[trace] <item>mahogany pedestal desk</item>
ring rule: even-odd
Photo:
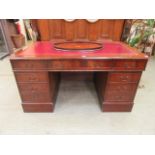
[[[60,81],[60,72],[94,72],[94,81],[101,105],[102,111],[109,112],[128,112],[132,110],[133,104],[134,99],[138,85],[142,72],[145,68],[148,60],[147,56],[139,52],[135,49],[128,46],[120,42],[103,42],[103,49],[98,50],[90,52],[85,52],[77,51],[75,52],[71,51],[65,52],[67,51],[56,50],[51,42],[46,41],[44,42],[36,42],[26,49],[12,54],[10,59],[16,80],[21,98],[23,110],[26,112],[52,112],[54,108],[54,104],[55,102],[58,90],[58,86]]]

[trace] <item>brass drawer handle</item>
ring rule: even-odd
[[[124,90],[124,91],[129,89],[128,88],[127,86],[126,86],[119,86],[118,85],[117,90],[121,90],[119,91]]]
[[[26,66],[24,67],[29,68],[33,68],[34,66],[34,64],[28,63],[24,65]]]
[[[122,98],[122,96],[116,96],[116,100],[117,99],[121,100]]]
[[[121,81],[126,82],[129,80],[129,76],[127,74],[126,76],[122,76],[120,77]]]
[[[33,93],[40,90],[41,89],[37,86],[35,86],[28,84],[30,85],[27,85],[24,87],[21,88],[25,91],[28,91],[32,93]]]
[[[136,67],[136,64],[134,63],[129,64],[131,63],[125,63],[124,66],[126,68],[131,68]]]
[[[39,79],[36,77],[29,77],[29,79],[27,80],[32,81],[37,81]]]

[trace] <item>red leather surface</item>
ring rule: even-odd
[[[14,55],[14,57],[25,58],[92,58],[112,58],[110,57],[119,58],[146,58],[148,57],[140,52],[139,52],[135,49],[127,46],[124,44],[120,42],[111,42],[113,41],[107,42],[103,42],[103,47],[101,50],[91,51],[69,51],[57,50],[53,47],[53,43],[48,41],[43,41],[41,42],[37,42],[33,44],[26,49],[22,51],[16,52]]]

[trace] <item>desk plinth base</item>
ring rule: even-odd
[[[23,111],[26,112],[53,112],[54,109],[54,105],[51,103],[22,103]]]
[[[133,103],[123,103],[125,102],[121,103],[115,103],[107,102],[103,102],[102,107],[101,107],[103,112],[131,112],[133,105]]]

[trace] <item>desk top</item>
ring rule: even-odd
[[[127,45],[121,42],[119,42],[107,41],[103,42],[103,48],[99,50],[93,51],[68,51],[56,50],[54,47],[52,42],[48,41],[40,41],[42,42],[37,42],[31,45],[26,49],[25,50],[21,50],[11,55],[11,59],[148,59],[148,56],[138,51],[134,48],[130,47]]]

